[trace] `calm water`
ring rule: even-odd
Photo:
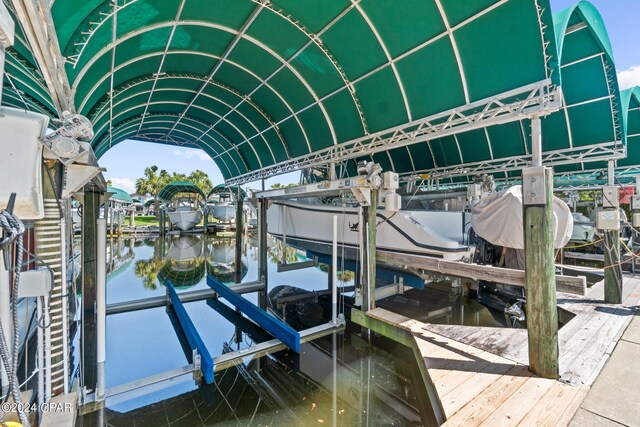
[[[107,400],[106,409],[85,415],[79,425],[172,425],[189,426],[212,425],[288,425],[333,424],[334,412],[337,425],[423,425],[431,410],[419,380],[416,361],[409,349],[385,339],[376,338],[369,342],[361,337],[358,329],[349,327],[344,333],[319,339],[303,345],[300,355],[284,352],[252,360],[218,373],[214,385],[199,385],[188,376],[147,390],[116,396]],[[107,304],[165,295],[164,281],[171,280],[178,292],[207,288],[206,273],[212,274],[225,283],[233,283],[234,241],[197,236],[111,241],[107,290]],[[107,389],[189,364],[191,354],[179,338],[167,308],[157,308],[107,316]],[[445,282],[389,298],[378,304],[429,322],[497,326],[505,322],[503,313],[493,313]],[[185,308],[211,354],[215,356],[270,338],[254,328],[242,330],[235,313],[222,299],[185,303]],[[325,290],[328,286],[327,266],[277,273],[275,264],[283,255],[282,247],[270,241],[269,290],[279,285],[288,285],[307,290]],[[326,322],[329,314],[326,305],[311,302],[291,305],[290,310],[300,310],[297,316],[286,315],[288,319],[301,320],[307,324],[292,324],[299,329]],[[242,266],[243,281],[257,280],[257,252],[255,239],[248,239],[243,249]],[[380,270],[378,286],[398,280],[399,273]],[[340,273],[340,287],[353,285],[353,272]],[[289,263],[306,257],[289,247],[285,255]],[[423,287],[425,281],[414,276],[403,276],[404,282]],[[256,294],[247,294],[247,298],[256,303]]]

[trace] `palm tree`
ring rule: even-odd
[[[144,176],[136,180],[136,192],[139,194],[149,194],[155,198],[155,210],[157,216],[159,211],[158,209],[159,205],[158,194],[162,188],[163,188],[171,177],[166,170],[163,169],[158,172],[158,166],[154,165],[144,169]]]
[[[209,194],[209,193],[213,187],[212,181],[211,180],[206,173],[200,170],[194,170],[186,179],[186,180],[196,185],[203,191],[205,195]]]

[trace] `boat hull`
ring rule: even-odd
[[[345,258],[356,259],[359,251],[359,222],[357,208],[287,202],[276,202],[267,210],[268,230],[275,238],[282,238],[286,234],[287,243],[320,253],[331,253],[333,230],[333,216],[338,215],[338,243],[341,247],[339,251],[345,254]],[[468,222],[463,212],[432,212],[434,221],[442,231],[432,229],[429,225],[429,214],[412,215],[412,211],[401,211],[394,214],[378,209],[378,223],[376,245],[378,251],[430,256],[451,260],[459,260],[470,256],[472,249],[453,238],[457,236],[462,242]],[[284,229],[286,223],[286,233]]]
[[[214,205],[212,212],[213,217],[223,222],[234,220],[236,216],[236,207],[231,204],[222,204],[220,205]]]
[[[193,228],[201,221],[202,217],[202,212],[198,211],[176,211],[172,212],[168,212],[169,219],[172,225],[173,225],[180,230],[187,231]]]

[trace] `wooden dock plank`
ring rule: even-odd
[[[582,403],[586,397],[589,391],[590,387],[588,386],[582,386],[568,405],[560,417],[556,425],[559,426],[565,426],[569,424]]]
[[[538,402],[551,388],[558,381],[537,377],[531,377],[513,394],[508,398],[486,419],[479,426],[516,426]]]
[[[463,427],[477,426],[494,412],[501,404],[521,387],[531,377],[531,373],[523,366],[523,370],[503,375],[498,380],[494,382],[448,419],[444,426],[450,427],[459,426]]]
[[[440,396],[443,406],[448,417],[452,416],[479,395],[484,390],[504,375],[520,375],[528,373],[526,367],[520,366],[510,366],[503,364],[490,364],[481,371],[476,373],[458,386],[448,391]]]
[[[570,386],[560,382],[555,382],[547,392],[529,411],[521,420],[518,425],[520,427],[554,427],[559,425],[558,421],[564,411],[557,409],[567,407],[573,400],[581,388]]]

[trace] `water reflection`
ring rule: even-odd
[[[319,339],[303,345],[300,354],[284,352],[252,359],[217,374],[213,385],[196,384],[190,376],[137,393],[108,398],[105,409],[80,418],[79,425],[156,425],[161,426],[325,424],[332,425],[426,425],[432,415],[413,354],[405,347],[381,338],[374,338],[371,343],[361,338],[357,329],[348,329],[344,333]],[[205,275],[212,274],[225,284],[235,282],[235,240],[191,235],[141,239],[121,239],[110,242],[107,304],[165,295],[165,282],[171,281],[178,292],[208,288]],[[191,362],[192,354],[173,312],[162,307],[107,316],[107,389],[116,386],[181,367]],[[425,322],[488,326],[498,326],[508,323],[504,313],[487,309],[454,282],[429,280],[400,271],[378,269],[377,286],[401,283],[414,288],[377,302],[379,306]],[[269,239],[269,301],[272,309],[298,330],[327,322],[330,310],[328,258],[321,258],[319,267],[278,273],[277,263],[303,261],[313,256]],[[242,349],[273,338],[222,300],[211,299],[183,304],[188,314],[211,354],[215,356]],[[257,280],[257,240],[249,238],[243,243],[240,270],[244,281]],[[339,286],[350,290],[356,282],[356,264],[340,261]],[[354,294],[346,293],[339,301],[341,311],[348,314]],[[277,298],[300,295],[304,298],[283,304]],[[256,294],[247,294],[247,298],[255,303]]]
[[[348,330],[340,335],[325,337],[303,345],[299,355],[285,351],[251,360],[216,374],[216,382],[211,385],[196,384],[190,377],[153,390],[146,390],[134,395],[123,395],[108,399],[104,410],[91,413],[81,418],[77,425],[170,425],[191,426],[214,425],[294,425],[325,424],[334,425],[423,425],[431,412],[419,379],[416,361],[409,349],[379,337],[371,343],[359,337],[359,331]],[[206,273],[216,274],[226,282],[232,281],[235,268],[234,241],[195,236],[185,238],[129,240],[122,241],[123,252],[114,251],[130,258],[119,271],[108,278],[108,303],[138,299],[165,293],[163,281],[169,280],[191,290],[206,286]],[[190,362],[190,349],[186,346],[170,310],[158,308],[107,316],[107,388],[112,387],[182,366]],[[218,355],[243,348],[273,338],[220,299],[185,303],[185,309],[212,355]],[[271,256],[269,268],[270,289],[286,283],[310,291],[326,291],[328,285],[327,266],[277,274],[276,263],[281,257]],[[245,280],[257,280],[256,249],[249,240],[242,250],[242,272]],[[304,326],[291,315],[292,326],[299,329],[328,321],[324,309],[318,317],[306,317]],[[306,258],[303,253],[287,248],[284,252],[288,262]],[[353,273],[346,270],[340,275],[340,286],[353,286]],[[282,248],[272,243],[271,253],[282,253]]]

